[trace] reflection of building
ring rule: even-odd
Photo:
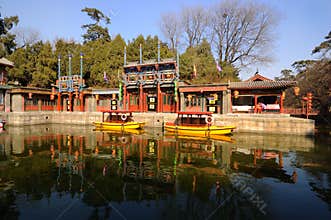
[[[231,161],[231,168],[235,171],[242,173],[246,173],[251,175],[257,178],[269,177],[278,179],[284,182],[291,183],[295,183],[296,179],[294,179],[293,175],[287,174],[285,169],[283,169],[283,153],[280,151],[274,151],[258,149],[250,149],[252,150],[242,149],[238,148],[237,150],[232,152]]]

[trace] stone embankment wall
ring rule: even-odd
[[[315,125],[314,120],[290,117],[289,115],[283,114],[228,114],[224,115],[214,115],[214,123],[217,125],[236,125],[236,132],[272,133],[277,134],[314,135]],[[0,118],[7,120],[8,126],[18,126],[40,124],[55,124],[92,125],[92,121],[98,121],[102,120],[102,113],[98,112],[12,112],[8,113],[1,113]],[[172,122],[176,119],[176,114],[168,113],[133,113],[134,117],[136,121],[145,121],[147,127],[153,127],[158,128],[162,127],[165,122]]]
[[[315,129],[315,120],[292,117],[286,114],[228,114],[226,115],[215,115],[215,123],[218,125],[227,124],[231,124],[236,126],[236,131],[241,132],[267,133],[274,134],[285,134],[308,135],[314,135]]]

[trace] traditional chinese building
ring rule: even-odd
[[[160,45],[158,45],[158,59],[143,61],[142,58],[141,46],[140,49],[140,62],[130,62],[126,63],[126,54],[124,60],[124,70],[122,78],[123,88],[123,109],[138,112],[175,112],[178,110],[177,93],[177,82],[179,78],[179,73],[176,59],[160,59]]]
[[[220,83],[196,85],[192,85],[183,83],[179,85],[178,92],[179,90],[180,111],[203,112],[207,111],[215,113],[224,114],[233,112],[234,113],[240,112],[241,113],[274,112],[283,113],[283,101],[285,97],[284,91],[288,88],[296,85],[296,81],[275,81],[267,78],[257,73],[246,81],[238,82]],[[263,109],[258,110],[259,106],[263,104]]]
[[[7,97],[8,100],[6,101],[10,101],[8,98],[9,98],[8,91],[10,88],[11,87],[7,85],[8,78],[7,76],[7,72],[6,68],[8,67],[10,68],[14,67],[14,63],[10,61],[3,57],[0,60],[0,111],[9,111],[9,109],[6,110],[5,108],[5,104],[6,98]]]
[[[292,87],[296,85],[296,81],[277,81],[269,79],[263,76],[258,73],[254,73],[256,74],[244,82],[231,82],[228,87],[231,91],[231,98],[232,112],[247,112],[249,113],[256,112],[259,104],[263,104],[263,111],[268,112],[277,112],[282,113],[284,108],[283,103],[285,96],[285,92],[284,92],[287,88]]]
[[[228,83],[220,83],[218,84],[189,85],[185,84],[179,86],[180,111],[201,112],[206,112],[206,111],[215,113],[224,114],[230,112],[230,96],[231,92],[228,89]]]

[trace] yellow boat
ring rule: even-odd
[[[94,131],[98,131],[112,134],[130,134],[139,135],[144,133],[145,131],[142,129],[132,129],[126,128],[123,130],[107,129],[103,129],[97,126],[96,125]]]
[[[226,142],[233,143],[236,141],[230,136],[228,135],[212,135],[206,136],[203,134],[197,134],[193,136],[191,135],[185,135],[183,134],[177,135],[173,132],[168,131],[164,134],[169,137],[174,137],[179,139],[192,140],[206,141],[211,140]]]
[[[145,124],[144,122],[137,122],[133,121],[132,111],[123,111],[117,110],[115,111],[103,111],[102,114],[102,121],[93,122],[94,125],[97,130],[115,130],[120,131],[138,129],[143,129],[143,128]]]
[[[93,122],[93,123],[97,130],[98,129],[103,129],[108,130],[106,129],[113,130],[126,130],[137,129],[141,129],[144,127],[144,123],[140,122],[124,122],[126,123],[118,122]]]
[[[172,132],[183,135],[203,136],[222,135],[231,134],[236,127],[231,125],[227,126],[221,126],[213,125],[212,112],[178,112],[178,117],[174,123],[167,122],[164,127],[166,131]]]

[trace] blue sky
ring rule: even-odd
[[[20,19],[19,27],[35,29],[39,31],[42,39],[52,41],[57,38],[74,39],[80,42],[83,31],[80,26],[91,22],[87,15],[82,13],[80,10],[85,7],[93,7],[101,10],[112,19],[112,24],[108,27],[112,36],[120,33],[125,40],[129,40],[141,33],[145,36],[150,35],[157,35],[163,38],[159,28],[160,14],[172,11],[180,11],[184,6],[197,5],[209,6],[220,0],[155,0],[153,1],[143,0],[44,0],[0,0],[0,10],[2,17],[16,15],[18,15]],[[261,74],[267,77],[273,78],[280,75],[280,71],[286,68],[290,68],[293,62],[302,59],[312,59],[311,50],[322,41],[331,29],[331,0],[257,0],[265,3],[279,11],[280,19],[279,25],[276,30],[276,37],[275,46],[271,49],[274,56],[274,62],[267,66],[254,66],[249,69],[242,71],[240,75],[242,79],[247,79],[258,69]]]

